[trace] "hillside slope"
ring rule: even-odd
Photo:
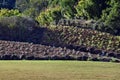
[[[103,61],[108,62],[112,61],[116,62],[120,62],[120,54],[108,53],[109,54],[99,53],[95,53],[85,52],[77,51],[73,49],[71,50],[64,47],[65,48],[57,47],[46,46],[38,44],[26,43],[21,42],[5,41],[0,41],[0,60],[76,60],[85,61],[89,60],[96,61]],[[114,56],[114,60],[113,58]]]

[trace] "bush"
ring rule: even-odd
[[[60,9],[62,8],[59,7],[55,7],[57,8],[50,8],[45,11],[40,13],[40,15],[35,19],[42,25],[50,25],[51,22],[58,21],[61,17]]]
[[[104,0],[80,0],[77,5],[76,7],[77,13],[76,17],[77,16],[78,17],[82,17],[80,16],[87,18],[88,19],[92,19],[90,18],[95,19],[99,19],[100,18],[102,14],[102,10],[104,10],[107,6],[106,2],[107,0],[102,1]]]
[[[3,17],[5,17],[16,16],[20,16],[21,15],[19,11],[20,10],[11,10],[5,9],[1,9],[0,12],[0,18]]]
[[[45,10],[48,5],[48,0],[16,0],[16,7],[19,11],[20,9],[20,13],[21,12],[25,15],[33,18],[37,17],[41,11]]]
[[[86,46],[87,48],[90,47],[96,47],[94,48],[110,51],[108,50],[113,51],[119,51],[120,41],[120,39],[119,38],[112,35],[111,34],[98,31],[94,30],[87,29],[83,29],[74,27],[57,26],[59,27],[54,26],[50,26],[52,27],[48,26],[51,27],[46,30],[48,31],[45,31],[43,38],[42,43],[45,44],[56,46],[60,46],[64,47],[72,45],[73,47],[76,46]]]
[[[104,26],[103,30],[112,34],[119,35],[120,35],[120,13],[119,15],[120,11],[119,8],[120,10],[120,4],[119,6],[120,2],[120,1],[116,0],[112,1],[114,0],[111,0],[108,4],[110,7],[104,10],[103,12],[102,19],[105,23],[105,28]]]
[[[1,24],[0,29],[0,36],[1,34],[0,39],[7,40],[24,41],[26,41],[28,36],[29,37],[30,37],[30,33],[34,30],[34,27],[37,27],[38,24],[33,20],[31,18],[19,17],[14,16],[12,17],[5,17],[0,19],[0,26]]]

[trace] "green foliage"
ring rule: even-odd
[[[119,32],[120,28],[120,13],[119,15],[120,11],[120,4],[119,6],[120,2],[120,1],[116,0],[111,0],[111,2],[110,0],[108,4],[110,7],[105,9],[103,12],[102,19],[105,23],[106,27],[104,27],[104,30],[113,34],[120,34]]]
[[[61,46],[66,47],[68,45],[75,45],[73,46],[83,45],[89,47],[94,47],[104,50],[108,50],[119,51],[120,41],[120,39],[119,38],[109,34],[110,33],[105,33],[93,30],[85,29],[78,28],[72,27],[64,27],[66,26],[62,27],[63,26],[58,27],[54,26],[55,27],[51,26],[53,27],[48,26],[51,27],[47,29],[49,30],[45,32],[47,33],[44,34],[43,42],[44,44],[48,44],[56,46]]]
[[[75,11],[74,6],[77,0],[61,0],[59,4],[60,4],[61,9],[61,13],[63,17],[68,18],[66,19],[73,18],[74,17]]]
[[[15,16],[19,16],[20,14],[19,10],[11,10],[5,9],[1,9],[0,12],[0,17],[6,17]]]
[[[76,2],[76,0],[49,0],[49,4],[48,8],[44,11],[40,12],[40,14],[37,18],[38,22],[40,22],[40,24],[44,25],[48,25],[52,22],[55,22],[62,18],[66,18],[69,19],[74,17],[74,15],[75,11],[74,6]]]
[[[49,0],[49,5],[50,7],[54,7],[59,4],[60,1],[58,0]]]
[[[20,10],[24,15],[34,18],[39,15],[40,12],[45,9],[48,5],[48,0],[17,0],[16,4],[16,8]]]
[[[28,9],[29,5],[29,0],[16,0],[16,8],[22,12],[27,9]]]
[[[118,0],[16,0],[16,8],[15,10],[1,9],[0,12],[0,17],[20,16],[22,15],[29,17],[30,17],[37,20],[41,25],[49,25],[54,22],[56,22],[56,23],[61,19],[73,19],[75,17],[83,17],[87,19],[95,19],[101,21],[102,21],[103,24],[98,24],[98,30],[108,32],[114,34],[120,34],[120,13],[120,1]],[[11,26],[13,25],[12,23]]]
[[[102,13],[102,10],[106,8],[107,4],[106,6],[106,2],[107,0],[102,1],[104,0],[80,0],[77,6],[76,5],[77,15],[75,16],[80,17],[78,16],[82,17],[80,16],[84,17],[88,19],[92,18],[95,19],[99,19]]]
[[[102,20],[104,20],[106,24],[109,24],[109,22],[114,21],[116,17],[120,17],[119,16],[120,9],[119,11],[120,5],[119,7],[120,2],[117,2],[114,0],[115,1],[111,0],[112,1],[108,3],[110,7],[108,8],[103,11]]]
[[[32,19],[28,17],[15,16],[11,16],[9,17],[4,17],[0,18],[0,22],[1,26],[12,28],[19,27],[24,28],[28,28],[32,27],[37,26],[36,22]]]
[[[12,40],[26,41],[28,36],[31,36],[30,33],[33,29],[33,27],[37,27],[38,26],[36,22],[30,18],[28,18],[17,16],[12,16],[10,17],[6,17],[0,18],[0,36],[1,34],[0,39],[2,36],[3,39]]]
[[[40,24],[44,25],[48,25],[55,20],[59,20],[61,17],[60,9],[62,8],[58,7],[55,7],[57,8],[50,8],[45,11],[40,13],[38,17],[36,19]]]
[[[119,32],[120,28],[119,25],[120,21],[119,14],[120,13],[119,11],[120,5],[119,7],[120,1],[118,0],[23,0],[17,0],[16,3],[16,8],[21,11],[23,15],[31,17],[35,19],[42,25],[49,25],[54,22],[56,22],[56,23],[61,19],[72,19],[76,17],[78,18],[82,17],[86,19],[91,19],[98,20],[98,22],[101,22],[105,24],[105,25],[98,24],[100,32],[101,31],[106,31],[113,34],[120,34]],[[57,8],[59,9],[56,9]]]

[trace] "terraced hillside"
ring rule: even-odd
[[[69,26],[55,26],[41,27],[37,24],[35,20],[33,20],[30,18],[28,19],[24,17],[7,17],[1,20],[0,21],[0,40],[7,40],[5,41],[0,41],[0,45],[1,49],[0,48],[1,59],[33,59],[31,60],[38,59],[53,59],[74,60],[92,60],[99,61],[103,60],[109,61],[117,59],[120,59],[120,38],[111,34],[98,31],[89,29],[85,29]],[[26,43],[20,43],[22,42],[28,42]],[[18,42],[13,42],[16,41]]]
[[[83,46],[89,48],[94,47],[94,48],[109,52],[111,52],[120,53],[120,38],[115,36],[108,33],[98,31],[89,29],[85,29],[69,26],[56,26],[40,27],[35,21],[30,18],[31,19],[28,19],[24,17],[8,17],[1,20],[0,21],[1,26],[0,27],[0,40],[17,41],[25,42],[29,42],[33,43],[53,46],[60,47],[66,47],[71,49],[80,50],[75,47]],[[83,50],[84,52],[88,52],[88,50]],[[12,25],[13,24],[15,25]]]
[[[106,54],[102,55],[101,53],[97,54],[92,54],[88,52],[82,52],[73,50],[75,49],[71,50],[66,48],[57,47],[59,48],[56,47],[46,46],[38,44],[26,43],[21,42],[5,41],[0,41],[0,59],[3,60],[78,60],[85,61],[89,60],[98,61],[108,61],[106,62],[112,61],[112,57],[114,56],[109,56],[109,54]],[[115,54],[118,56],[114,58],[117,58],[113,61],[118,62],[120,61],[120,59],[119,61],[120,57],[120,54]]]
[[[50,26],[52,27],[47,28],[42,39],[42,43],[45,44],[56,46],[66,47],[69,48],[77,50],[80,50],[79,47],[83,46],[87,48],[83,50],[81,51],[88,52],[87,47],[89,50],[89,48],[94,47],[94,49],[97,49],[105,51],[110,52],[120,53],[120,38],[115,36],[108,33],[106,33],[94,30],[87,29],[83,29],[74,27],[64,26],[58,26],[60,27],[54,26]]]
[[[87,60],[88,58],[89,57],[84,55],[88,53],[85,53],[78,51],[68,49],[59,47],[59,48],[52,47],[50,46],[46,46],[38,44],[26,43],[20,42],[4,41],[0,41],[0,59],[5,60],[19,60],[23,59],[32,60],[50,60],[48,59],[55,60],[53,59],[57,60],[58,59],[63,60],[61,59],[65,60],[70,59],[70,60],[75,59]]]

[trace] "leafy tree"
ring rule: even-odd
[[[99,28],[99,30],[109,32],[113,34],[120,34],[120,13],[120,1],[118,0],[13,0],[13,2],[10,0],[6,0],[7,2],[8,3],[3,6],[3,1],[6,1],[4,0],[0,0],[0,8],[9,8],[7,9],[2,9],[0,11],[0,17],[18,16],[24,15],[25,16],[30,17],[37,20],[40,24],[45,25],[49,25],[53,22],[57,22],[56,23],[61,19],[73,19],[75,17],[84,17],[86,19],[91,19],[98,20],[99,23],[100,21],[100,25],[98,22]],[[9,10],[7,10],[10,8],[14,8],[14,5],[16,9],[14,11],[13,9]],[[102,25],[101,23],[102,20]],[[11,6],[13,7],[10,7]],[[106,25],[103,25],[104,24]]]
[[[102,19],[105,23],[106,27],[104,27],[104,30],[113,34],[119,35],[118,34],[120,35],[120,1],[118,0],[112,0],[108,2],[109,7],[104,10],[103,12]]]
[[[16,0],[16,7],[19,11],[23,12],[24,10],[28,9],[29,5],[29,0]]]
[[[20,10],[24,15],[34,18],[39,15],[40,12],[46,8],[48,4],[48,0],[23,0],[25,1],[21,0],[18,0],[16,3],[16,8]]]
[[[55,7],[57,8],[52,8],[48,9],[45,11],[40,13],[38,17],[36,17],[36,19],[40,24],[44,25],[48,25],[52,22],[59,20],[61,18],[61,14],[60,9],[62,8],[59,7]]]
[[[106,2],[108,1],[106,0],[80,0],[78,3],[77,7],[76,5],[77,15],[75,16],[80,17],[84,17],[88,19],[92,18],[95,19],[99,19],[100,18],[102,14],[102,10],[104,10],[107,6]]]
[[[61,12],[63,16],[64,17],[70,19],[68,18],[73,18],[76,11],[75,10],[74,6],[77,0],[61,0],[60,3],[61,8]]]
[[[59,6],[61,7],[61,13],[64,18],[69,18],[67,19],[72,18],[73,18],[76,11],[75,10],[74,6],[77,1],[78,0],[50,0],[49,3],[50,7]]]
[[[62,0],[49,0],[49,6],[51,7],[55,7],[55,6],[60,4],[58,3]]]
[[[32,18],[17,16],[12,16],[10,17],[4,17],[0,18],[0,36],[1,34],[0,39],[1,37],[6,40],[7,39],[8,40],[23,41],[28,41],[26,40],[30,41],[26,38],[31,37],[31,32],[34,33],[36,33],[32,31],[38,26],[38,25],[35,20],[32,19]],[[32,37],[34,37],[33,35]]]

